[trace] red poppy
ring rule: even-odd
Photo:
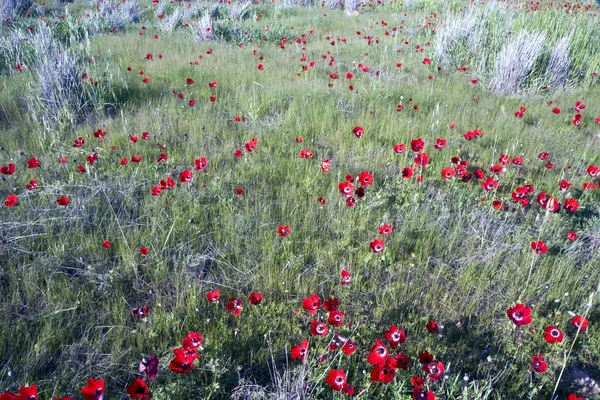
[[[328,173],[330,171],[331,161],[332,160],[326,159],[324,160],[323,160],[321,164],[321,168],[324,173]]]
[[[536,373],[541,373],[545,372],[548,368],[548,364],[544,361],[543,356],[533,356],[532,359],[531,364],[533,371],[538,372]]]
[[[259,69],[257,70],[262,70],[260,71],[264,70],[264,65],[262,64],[258,64],[257,68]]]
[[[444,372],[444,364],[438,361],[434,361],[430,363],[428,363],[423,365],[423,369],[424,371],[429,377],[432,381],[437,381],[441,380],[441,377]]]
[[[343,321],[343,315],[344,315],[341,311],[337,310],[334,310],[329,313],[328,319],[328,323],[333,326],[338,327],[342,325]]]
[[[149,254],[149,249],[146,247],[142,247],[141,249],[140,247],[140,251],[139,249],[140,254],[145,256]]]
[[[379,253],[384,250],[385,245],[383,240],[379,239],[374,239],[370,244],[370,246],[373,252],[375,253]]]
[[[12,207],[17,205],[18,203],[18,199],[16,194],[12,194],[7,196],[7,199],[4,204],[7,207]]]
[[[356,136],[357,138],[361,138],[364,134],[364,128],[360,126],[355,126],[352,131]]]
[[[446,179],[450,179],[451,178],[455,175],[455,171],[454,169],[450,167],[445,167],[441,172],[441,176]]]
[[[236,158],[240,158],[243,154],[243,152],[241,150],[237,149],[236,150],[234,154]]]
[[[574,232],[572,231],[567,234],[567,239],[571,241],[573,241],[577,239],[577,234]]]
[[[516,165],[522,165],[524,160],[524,158],[520,157],[514,157],[512,161],[513,164]]]
[[[151,382],[156,379],[158,373],[159,359],[154,355],[150,355],[147,357],[145,357],[141,360],[138,368],[139,372],[145,374],[149,382]]]
[[[319,197],[318,200],[319,204],[324,205],[325,205],[327,200],[325,198],[321,197]]]
[[[189,332],[187,336],[186,337],[182,339],[182,347],[187,350],[192,350],[196,351],[203,342],[203,337],[201,333],[199,332]]]
[[[139,163],[142,159],[142,155],[134,155],[132,156],[131,157],[131,162],[135,163]]]
[[[447,140],[443,138],[436,138],[436,141],[434,147],[436,150],[440,150],[446,146],[447,144]]]
[[[311,152],[310,149],[307,148],[300,151],[300,158],[303,159],[308,159],[313,158],[314,154],[314,153]]]
[[[93,378],[89,378],[88,384],[81,389],[81,393],[85,400],[98,400],[102,399],[105,392],[104,383],[104,379],[97,380]]]
[[[586,399],[578,397],[574,394],[569,394],[566,399],[567,400],[584,400]]]
[[[278,227],[278,233],[281,237],[285,237],[289,235],[290,231],[290,226],[288,225],[284,226],[280,225]]]
[[[430,363],[434,361],[434,356],[426,350],[424,350],[418,354],[419,360],[419,361],[422,365]]]
[[[412,150],[417,153],[423,150],[425,144],[423,140],[420,138],[415,139],[411,140],[410,145]]]
[[[404,330],[398,330],[397,326],[392,325],[384,334],[383,337],[390,342],[390,347],[395,350],[398,346],[398,345],[406,342],[406,335]]]
[[[372,185],[373,183],[373,176],[367,171],[362,171],[359,176],[359,183],[364,186]]]
[[[192,350],[188,350],[181,348],[177,348],[173,350],[175,357],[170,361],[169,366],[170,370],[174,372],[183,374],[191,372],[194,366],[194,360],[200,357],[196,352]]]
[[[572,318],[571,323],[575,329],[582,330],[580,331],[584,331],[586,330],[588,325],[588,321],[586,318],[579,315],[576,315],[576,316]]]
[[[499,181],[498,181],[491,177],[488,177],[486,180],[481,182],[482,187],[488,192],[493,190],[498,189],[499,185]]]
[[[552,111],[554,114],[559,114],[561,113],[561,109],[559,108],[553,108]]]
[[[531,309],[527,307],[521,303],[517,303],[515,306],[507,309],[507,313],[508,317],[515,325],[519,327],[521,326],[530,324],[532,322],[531,313]]]
[[[187,85],[191,85],[194,84],[194,80],[191,78],[186,78],[186,83]]]
[[[414,161],[417,164],[423,166],[427,166],[429,162],[429,158],[427,154],[425,153],[420,153],[415,156]]]
[[[406,372],[410,363],[410,358],[407,356],[400,353],[393,356],[393,358],[395,362],[395,366],[404,370]]]
[[[413,400],[435,400],[436,398],[435,394],[432,392],[427,390],[422,387],[414,387],[413,389],[412,396]]]
[[[219,300],[221,295],[218,289],[215,289],[215,290],[207,292],[206,296],[208,301],[211,302],[215,302]]]
[[[398,104],[397,109],[398,112],[404,111],[405,108],[404,105],[400,104]]]
[[[309,344],[307,340],[303,340],[301,344],[292,347],[291,349],[291,353],[292,359],[295,359],[300,358],[302,363],[305,363],[308,352]]]
[[[253,305],[258,305],[262,303],[263,297],[261,293],[257,292],[253,292],[249,295],[248,299],[249,303]]]
[[[35,158],[31,158],[28,160],[28,164],[27,168],[30,169],[34,169],[39,167],[40,163],[41,162],[37,159]]]
[[[326,336],[329,331],[327,326],[324,322],[320,322],[316,320],[313,319],[311,322],[310,331],[313,336]]]
[[[407,178],[408,179],[413,177],[414,173],[411,169],[407,167],[402,170],[401,174],[403,178]]]
[[[573,198],[568,198],[570,199],[565,200],[563,207],[566,210],[572,213],[575,213],[578,209],[580,205],[577,201],[577,200]]]
[[[384,236],[386,236],[386,237],[391,235],[393,231],[393,227],[391,225],[385,224],[383,224],[379,226],[379,233]]]
[[[337,310],[340,304],[339,299],[335,297],[331,298],[330,298],[323,303],[323,307],[327,312],[331,312],[332,311]]]
[[[375,340],[375,344],[370,348],[370,352],[367,361],[372,365],[377,365],[383,363],[387,358],[389,353],[387,349],[381,340],[376,338]]]
[[[179,182],[184,183],[191,182],[194,177],[194,174],[188,169],[185,170],[179,174]]]
[[[208,85],[210,88],[214,88],[218,86],[218,81],[211,81],[213,82],[209,82]]]
[[[74,147],[78,148],[83,146],[85,142],[85,140],[81,137],[79,137],[74,140],[73,147]]]
[[[395,153],[400,154],[398,153],[403,153],[405,150],[405,145],[403,144],[394,144],[393,149]]]
[[[205,157],[204,158],[203,156],[198,159],[194,160],[194,165],[195,165],[194,169],[199,171],[203,171],[207,168],[208,164],[208,163]]]
[[[338,188],[341,194],[346,196],[350,196],[352,193],[354,189],[354,186],[348,181],[344,182],[340,182],[338,185]]]
[[[217,97],[213,95],[214,96],[210,96],[209,98],[210,102],[215,102],[217,98]]]
[[[389,384],[394,380],[396,373],[395,362],[393,358],[388,358],[383,362],[375,366],[370,375],[370,380],[374,382],[380,382],[384,384]]]
[[[535,242],[535,241],[531,243],[531,248],[538,254],[545,254],[548,250],[547,246],[545,245],[543,241],[540,240],[540,241]]]
[[[348,357],[353,354],[356,350],[356,346],[354,342],[350,340],[346,340],[342,347],[341,346],[341,351],[344,352],[347,357]]]
[[[319,307],[321,304],[321,298],[316,294],[312,294],[311,296],[304,299],[302,304],[302,308],[308,311],[309,315],[313,315],[317,312]]]
[[[330,370],[328,375],[325,379],[325,383],[330,386],[333,391],[340,391],[346,384],[346,376],[345,372],[341,369],[337,370]]]
[[[152,398],[152,394],[149,389],[147,385],[143,380],[139,378],[135,378],[133,382],[127,387],[126,391],[131,399],[135,399],[146,400]]]
[[[243,304],[241,299],[233,298],[229,298],[225,307],[225,311],[232,312],[235,317],[239,316],[243,308]]]
[[[435,321],[431,321],[426,324],[426,328],[429,333],[436,333],[439,331],[439,327],[437,323]]]
[[[549,344],[559,343],[563,341],[563,334],[561,330],[557,327],[555,326],[549,326],[544,329],[545,336],[544,334],[544,338]]]
[[[558,201],[555,197],[551,196],[547,196],[546,192],[542,192],[538,194],[537,199],[538,204],[544,208],[546,210],[550,212],[554,212],[558,211],[560,205]]]
[[[594,178],[600,175],[600,168],[592,165],[593,166],[588,166],[587,171],[588,174],[593,178]],[[13,166],[13,171],[14,169],[14,164]]]
[[[26,189],[32,191],[30,190],[35,190],[37,187],[37,181],[33,179],[31,179],[29,183],[25,185]]]
[[[62,206],[66,206],[70,203],[70,199],[69,198],[65,196],[60,196],[56,201],[57,204]]]
[[[195,106],[196,102],[194,99],[190,99],[192,100],[189,100],[188,105],[191,107]]]

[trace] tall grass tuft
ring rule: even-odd
[[[537,33],[520,32],[517,37],[504,45],[501,51],[497,55],[494,72],[494,79],[492,89],[498,93],[515,93],[521,88],[523,83],[530,74],[532,67],[542,51],[542,46],[545,40],[545,34]]]
[[[32,7],[34,3],[33,0],[2,0],[0,3],[0,22],[10,22],[14,20],[17,15],[26,13],[28,9]]]

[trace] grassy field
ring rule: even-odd
[[[466,2],[414,1],[356,4],[294,2],[233,4],[143,0],[67,2],[10,0],[0,10],[0,173],[0,382],[0,393],[24,391],[19,398],[101,398],[87,378],[104,379],[104,399],[149,398],[144,381],[156,399],[283,399],[356,397],[370,399],[567,399],[600,397],[600,175],[594,167],[600,165],[600,9],[596,3]],[[514,323],[507,314],[519,302],[531,310],[531,324]],[[411,359],[405,371],[395,356],[374,362],[377,338],[391,355],[404,354]],[[394,347],[384,335],[392,325],[405,331],[407,341]],[[152,354],[159,358],[156,380],[137,366]],[[203,342],[190,347],[181,341],[191,332],[202,332]],[[551,344],[545,328],[558,327],[565,339]],[[228,299],[239,299],[244,306],[237,316],[228,309]],[[295,348],[307,339],[307,359],[294,358]],[[330,380],[341,369],[353,390]],[[326,335],[315,335],[312,320],[328,324]],[[312,315],[306,299],[315,294],[322,303]],[[341,350],[347,339],[355,344],[356,352],[348,356]],[[587,330],[572,323],[577,315],[588,320]],[[541,371],[533,356],[543,356],[548,370]],[[258,306],[248,301],[252,293],[263,294]],[[206,294],[217,289],[222,297],[213,303]],[[598,385],[581,385],[581,373]],[[29,385],[37,385],[34,397],[26,393]],[[341,193],[351,180],[352,193]]]

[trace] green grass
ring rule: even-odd
[[[274,31],[268,40],[223,41],[196,43],[191,29],[159,32],[155,12],[145,11],[142,21],[114,34],[92,36],[88,52],[94,63],[80,68],[98,80],[105,111],[88,115],[76,124],[63,120],[46,127],[29,113],[34,68],[2,77],[0,99],[0,165],[15,162],[17,173],[1,177],[0,198],[18,193],[19,206],[0,208],[0,389],[16,392],[24,384],[37,383],[41,399],[78,393],[89,377],[105,378],[108,398],[119,398],[137,374],[140,359],[152,353],[160,357],[160,377],[150,385],[157,399],[224,398],[247,395],[293,391],[305,375],[308,398],[336,398],[322,381],[330,368],[343,368],[354,387],[367,389],[364,398],[410,398],[410,375],[423,376],[417,355],[426,348],[446,365],[448,379],[429,385],[442,398],[550,398],[575,334],[568,313],[586,314],[588,299],[593,298],[588,330],[580,333],[566,365],[594,369],[600,360],[597,305],[600,217],[599,190],[582,191],[588,165],[599,165],[600,92],[596,84],[581,83],[563,92],[538,92],[524,97],[492,95],[470,81],[473,75],[421,64],[424,57],[432,57],[436,36],[420,29],[434,4],[418,2],[414,7],[394,3],[352,16],[317,6],[287,11],[261,4],[262,20],[244,20],[251,32]],[[310,319],[300,303],[311,294],[338,297],[349,324],[331,330],[355,341],[359,351],[348,359],[337,350],[320,363],[330,339],[310,337]],[[409,372],[399,371],[393,384],[369,383],[370,367],[363,356],[392,323],[407,331],[408,342],[399,349],[412,359]],[[443,180],[439,173],[457,155],[486,171],[503,153],[526,158],[523,166],[508,165],[497,192],[485,193],[478,181]],[[564,201],[557,184],[564,178],[574,183],[569,192],[582,204],[576,214],[546,214],[535,202],[525,209],[512,202],[511,191],[527,183]],[[201,331],[205,340],[193,373],[178,376],[167,369],[173,350],[189,331]],[[353,208],[347,206],[336,185],[348,174],[355,175],[370,170],[375,182]],[[431,163],[420,171],[423,182],[401,178],[401,170],[413,164],[409,141],[422,137]],[[151,188],[170,175],[175,180],[201,156],[208,158],[208,169],[194,174],[193,181],[151,196]],[[505,310],[519,301],[532,307],[533,324],[521,334],[507,318]],[[369,246],[382,222],[395,227],[381,254],[372,253]],[[290,347],[310,338],[309,358],[305,367],[290,358]],[[555,324],[566,334],[563,344],[549,345],[543,341],[543,328]],[[228,297],[244,299],[244,309],[237,319],[222,309]],[[544,355],[550,367],[545,374],[531,374],[531,355]],[[577,100],[587,104],[581,127],[571,124]],[[130,308],[148,304],[153,307],[146,320],[133,319]],[[233,154],[252,138],[258,138],[257,149],[236,159]],[[76,167],[97,151],[98,162],[81,174]],[[255,308],[246,301],[251,291],[263,292],[264,302]],[[549,254],[535,255],[529,243],[544,239]],[[223,295],[219,304],[209,304],[204,295],[217,287]],[[424,324],[433,319],[444,327],[439,334],[428,334]],[[462,134],[479,127],[484,134],[469,143]],[[547,170],[537,154],[547,151],[555,168]],[[339,285],[342,268],[354,276],[350,286]],[[120,159],[142,154],[140,164],[119,165]],[[449,145],[440,151],[432,149],[436,137],[446,137]],[[277,235],[277,225],[290,225],[291,234],[283,239]],[[567,376],[558,390],[563,399],[572,388]],[[75,22],[82,18],[83,5],[70,5]],[[326,157],[332,160],[331,172],[324,174],[319,166]],[[29,157],[39,158],[41,168],[26,170]],[[61,194],[72,199],[66,208],[54,203]],[[405,154],[393,154],[395,142],[408,145]],[[101,143],[91,133],[100,128],[108,133]],[[316,156],[300,160],[299,152],[308,147]],[[39,182],[35,192],[23,189],[31,178]],[[356,125],[366,128],[361,140],[351,133]],[[506,211],[493,210],[492,200],[503,200]],[[284,50],[280,48],[280,31],[290,35]],[[72,148],[74,138],[85,137],[84,147]],[[525,118],[514,118],[520,106],[527,106]],[[369,45],[363,35],[378,37],[380,43]],[[570,230],[579,234],[575,243],[565,239]],[[306,33],[306,50],[294,40]],[[440,8],[437,19],[443,20],[449,11]],[[359,62],[371,68],[367,74],[358,69]],[[321,55],[336,58],[332,68]],[[144,245],[151,252],[145,257],[138,252]],[[149,141],[140,139],[143,131],[151,132]],[[103,240],[111,240],[110,250],[102,248]],[[591,46],[590,54],[598,54],[600,45]],[[155,162],[166,151],[168,162]],[[235,194],[237,186],[245,190],[243,197]],[[55,161],[66,154],[66,165]],[[392,25],[405,27],[393,34]],[[352,83],[344,77],[352,70]],[[172,91],[186,95],[182,101]]]

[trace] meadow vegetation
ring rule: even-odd
[[[368,399],[592,399],[600,397],[600,83],[600,6],[592,2],[481,2],[420,0],[360,2],[293,0],[227,3],[157,0],[7,1],[0,4],[0,392],[22,394],[0,399],[118,398],[159,399],[285,399],[358,397]]]

